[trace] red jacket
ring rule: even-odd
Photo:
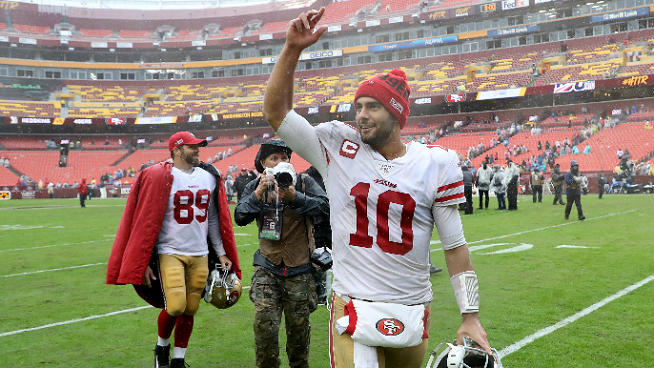
[[[167,200],[172,186],[173,176],[170,172],[173,166],[171,162],[162,162],[146,169],[141,172],[132,185],[125,210],[121,219],[109,259],[106,284],[127,284],[138,285],[142,284],[144,275],[148,265],[162,225],[168,203]],[[217,177],[217,193],[220,230],[224,248],[227,256],[233,263],[232,269],[241,279],[241,273],[233,230],[233,226],[221,177]]]
[[[78,187],[78,192],[80,195],[84,195],[88,194],[88,192],[85,178],[83,178],[82,177],[81,182]]]

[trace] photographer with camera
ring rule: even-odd
[[[262,144],[255,160],[255,167],[262,174],[246,186],[235,210],[235,222],[240,226],[244,226],[256,220],[259,230],[259,248],[254,256],[254,268],[249,295],[256,309],[254,322],[256,367],[280,367],[278,336],[282,313],[284,313],[287,338],[286,349],[291,367],[308,367],[310,336],[309,316],[317,307],[317,298],[311,256],[315,247],[313,232],[312,219],[327,216],[329,212],[329,204],[325,193],[309,175],[298,175],[289,161],[293,151],[280,139],[274,138]]]

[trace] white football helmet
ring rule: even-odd
[[[233,272],[229,272],[229,269],[223,269],[221,265],[217,263],[214,270],[210,272],[205,288],[204,300],[219,309],[226,309],[234,305],[240,298],[242,290],[242,285],[236,274]]]
[[[485,350],[481,349],[475,341],[467,337],[463,337],[464,345],[459,345],[447,343],[441,343],[431,353],[427,364],[427,368],[502,368],[501,360],[497,350],[490,348],[493,354],[489,355]]]

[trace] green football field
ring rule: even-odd
[[[480,319],[489,336],[491,345],[502,353],[504,366],[510,368],[535,367],[653,367],[654,353],[651,344],[654,327],[654,211],[654,195],[607,195],[600,201],[595,194],[581,197],[587,221],[576,221],[576,209],[568,222],[563,217],[563,206],[552,206],[552,196],[545,196],[543,203],[532,204],[531,197],[521,196],[518,211],[475,210],[474,215],[462,217],[471,256],[480,279],[481,307]],[[4,367],[152,367],[158,311],[141,300],[130,286],[105,286],[106,263],[125,203],[125,199],[92,199],[83,210],[75,199],[63,200],[0,200],[0,363]],[[202,301],[186,357],[189,367],[254,367],[253,308],[246,291],[236,306],[221,312]],[[454,339],[461,320],[446,272],[431,276],[434,293],[429,347]],[[312,316],[311,367],[328,367],[328,310],[322,305]],[[252,225],[235,229],[245,287],[250,283],[252,255],[257,248],[256,228]],[[434,232],[431,257],[437,266],[444,267],[443,255]],[[288,366],[284,351],[283,326],[280,341],[283,366]],[[491,208],[496,206],[495,198],[491,198]]]

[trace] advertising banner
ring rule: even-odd
[[[519,8],[526,7],[529,5],[529,0],[506,0],[502,1],[502,10],[507,10]]]
[[[343,49],[339,49],[337,50],[330,50],[309,52],[305,52],[300,55],[300,60],[311,60],[327,58],[335,57],[339,57],[343,55]],[[274,56],[270,57],[262,57],[262,64],[274,64],[278,60],[278,56]]]
[[[458,42],[458,35],[448,35],[439,37],[409,41],[400,42],[377,45],[368,46],[368,52],[381,52],[404,49],[413,48],[436,45],[440,44],[453,43]]]
[[[464,17],[475,14],[475,8],[471,6],[466,6],[468,7],[464,7],[455,9],[450,9],[450,18]]]
[[[445,96],[445,102],[449,103],[453,103],[462,102],[466,100],[466,94],[464,93],[460,93],[456,94],[449,94]]]
[[[494,99],[507,98],[520,97],[525,95],[526,88],[515,88],[513,89],[508,89],[491,91],[487,91],[479,92],[477,96],[477,100],[489,100]]]
[[[176,117],[142,117],[136,119],[135,124],[171,124],[176,122]]]
[[[538,25],[529,25],[527,26],[521,26],[501,29],[493,30],[488,30],[488,37],[508,36],[511,35],[523,33],[530,33],[537,32],[539,29]]]
[[[581,82],[577,82],[558,84],[555,85],[553,93],[555,94],[586,91],[591,91],[595,89],[595,81],[583,81]]]
[[[641,8],[637,9],[608,13],[597,15],[592,15],[591,22],[594,23],[603,22],[640,16],[649,15],[650,11],[649,7],[644,7],[646,8]]]
[[[433,21],[440,20],[449,19],[449,12],[446,10],[440,10],[438,11],[434,11],[427,14],[427,21]]]

